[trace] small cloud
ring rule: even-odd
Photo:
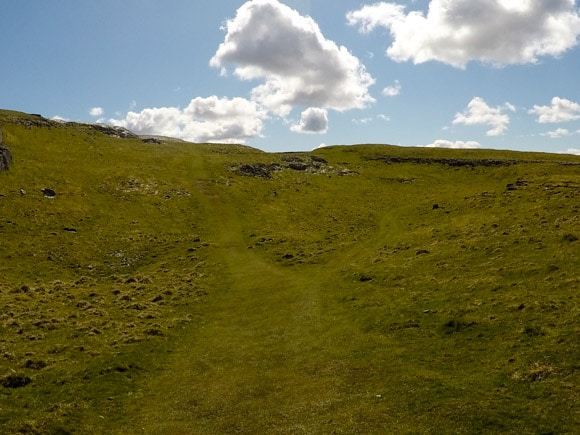
[[[390,86],[383,89],[382,94],[385,96],[389,97],[393,97],[398,95],[401,93],[402,87],[399,81],[397,80],[396,79],[394,86]]]
[[[529,113],[538,115],[537,123],[557,123],[571,121],[580,119],[580,104],[569,100],[557,97],[554,97],[551,101],[551,106],[542,106],[534,105],[533,109],[529,110]]]
[[[317,147],[314,149],[319,149],[324,148],[329,146],[331,146],[324,143],[322,143]]]
[[[554,139],[572,135],[573,133],[568,130],[569,129],[558,128],[558,129],[541,134],[542,136],[546,136],[551,138]]]
[[[373,118],[369,117],[365,118],[358,118],[360,119],[354,118],[353,117],[352,122],[357,125],[365,125],[370,123],[371,121],[372,123]]]
[[[94,117],[99,117],[103,115],[104,114],[104,110],[100,107],[94,107],[90,109],[89,114]]]
[[[569,148],[565,153],[568,154],[576,155],[580,156],[580,149]]]
[[[431,144],[425,145],[425,147],[430,148],[440,148],[461,149],[476,149],[482,147],[479,143],[475,141],[456,141],[454,142],[446,140],[437,140]]]
[[[291,127],[290,130],[297,133],[320,134],[326,133],[328,129],[328,117],[327,110],[318,108],[311,107],[302,112],[300,123]]]
[[[366,125],[378,119],[379,120],[388,122],[390,121],[390,117],[384,114],[380,114],[373,117],[358,118],[354,118],[353,117],[352,122],[357,125]]]
[[[493,108],[488,105],[481,97],[475,97],[470,102],[466,110],[462,113],[457,113],[452,124],[477,125],[488,125],[492,127],[486,134],[489,136],[498,136],[503,135],[507,132],[510,119],[508,115],[504,113],[505,110],[516,111],[515,106],[509,103]]]
[[[58,115],[56,115],[52,117],[51,120],[59,122],[67,122],[70,120],[65,118],[64,118]]]

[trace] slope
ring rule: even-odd
[[[472,151],[411,149],[378,145],[327,148],[310,153],[267,154],[245,147],[178,143],[144,144],[138,139],[113,138],[93,129],[68,125],[37,125],[24,115],[9,113],[3,119],[4,141],[15,157],[10,170],[0,174],[0,232],[4,248],[0,254],[1,350],[0,423],[7,433],[386,433],[572,433],[578,423],[578,218],[580,178],[578,157],[476,150]],[[43,197],[43,188],[54,189],[55,198]]]

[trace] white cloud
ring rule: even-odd
[[[366,107],[374,101],[367,89],[375,82],[361,62],[346,49],[325,38],[313,18],[302,16],[294,10],[276,0],[250,0],[240,7],[235,17],[226,23],[227,35],[210,62],[212,67],[223,68],[228,65],[234,65],[235,75],[243,80],[264,80],[263,84],[252,89],[252,99],[278,115],[287,116],[294,107],[315,107],[342,111]]]
[[[322,134],[327,132],[328,128],[328,119],[327,110],[318,108],[309,108],[302,113],[300,123],[291,127],[291,131],[299,133],[311,133]]]
[[[580,149],[577,149],[571,148],[566,151],[567,154],[571,154],[580,156]]]
[[[114,125],[124,127],[138,134],[145,135],[160,135],[173,137],[195,142],[244,143],[248,139],[260,135],[263,127],[264,112],[260,110],[254,102],[241,98],[228,99],[212,96],[207,98],[194,98],[185,109],[173,107],[147,108],[138,113],[130,112],[122,119],[109,121]]]
[[[437,140],[431,144],[425,145],[425,147],[432,148],[442,148],[463,149],[473,149],[480,148],[480,144],[475,141],[456,141],[454,142],[446,140]]]
[[[380,114],[375,117],[355,118],[352,119],[352,122],[357,125],[366,125],[376,120],[379,120],[387,122],[391,121],[390,117],[384,114]]]
[[[399,95],[401,93],[402,87],[399,81],[397,80],[396,79],[394,86],[390,86],[383,89],[382,94],[385,96],[391,97]]]
[[[510,120],[509,116],[503,112],[506,110],[515,111],[515,107],[509,103],[493,108],[488,105],[481,97],[475,97],[470,102],[466,110],[462,113],[457,113],[452,124],[477,125],[488,125],[493,128],[485,133],[489,136],[497,136],[504,135],[507,131]]]
[[[104,110],[102,108],[98,107],[94,107],[90,109],[89,114],[94,117],[99,117],[103,115],[104,114]]]
[[[371,117],[367,117],[363,118],[353,118],[352,121],[354,124],[359,125],[364,125],[368,124],[373,121],[373,118]]]
[[[547,136],[553,139],[559,138],[572,135],[573,133],[568,130],[569,129],[558,128],[558,129],[542,134],[542,136]]]
[[[348,13],[347,20],[350,25],[358,25],[361,32],[367,33],[379,27],[388,28],[394,40],[386,52],[390,58],[399,62],[412,60],[416,64],[431,61],[439,61],[463,69],[469,61],[478,61],[498,65],[536,63],[541,56],[557,56],[577,45],[580,34],[580,14],[573,0],[431,0],[426,13],[417,10],[406,13],[404,5],[388,2],[379,2]]]
[[[551,101],[551,106],[542,106],[534,105],[533,109],[530,110],[529,113],[538,115],[537,123],[556,123],[570,121],[580,119],[580,104],[564,99],[555,96]]]

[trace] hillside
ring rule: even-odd
[[[424,149],[378,145],[336,146],[305,153],[268,154],[245,146],[201,144],[144,139],[80,124],[55,123],[36,116],[0,110],[3,144],[11,151],[10,169],[0,172],[0,413],[1,433],[215,434],[220,433],[576,433],[580,424],[580,301],[580,157],[507,151]]]

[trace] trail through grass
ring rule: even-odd
[[[326,350],[317,347],[324,332],[320,327],[321,310],[319,297],[320,283],[318,277],[298,275],[291,269],[269,264],[247,247],[242,234],[239,214],[224,198],[206,187],[207,205],[216,219],[214,254],[224,273],[220,280],[217,295],[208,303],[204,324],[182,338],[165,374],[150,385],[146,394],[152,395],[134,421],[135,427],[142,426],[147,433],[218,433],[280,431],[295,432],[320,412],[320,408],[328,407],[337,396],[333,379],[325,379],[317,374],[328,367],[317,367],[318,361],[327,359],[317,354]]]

